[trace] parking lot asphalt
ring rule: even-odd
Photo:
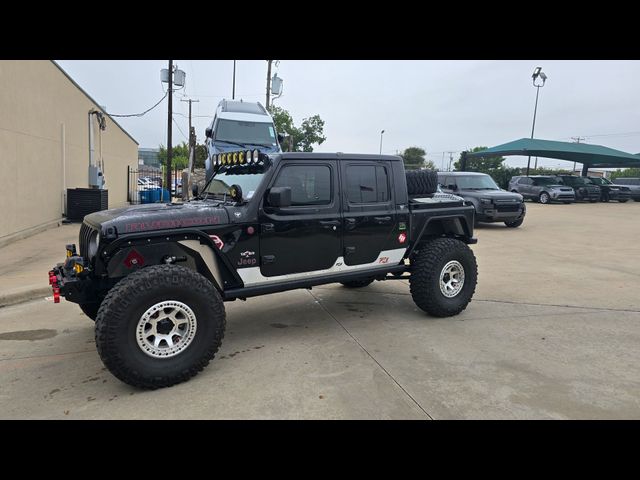
[[[640,259],[637,240],[640,236],[640,203],[544,205],[527,203],[528,214],[523,226],[512,230],[498,224],[478,227],[479,244],[472,246],[479,262],[479,281],[474,300],[460,316],[442,319],[429,317],[412,304],[406,280],[377,282],[366,288],[354,290],[332,285],[271,295],[226,304],[228,325],[223,345],[211,364],[191,381],[166,389],[145,392],[122,383],[104,369],[94,346],[92,322],[71,302],[55,305],[45,298],[0,309],[0,418],[144,419],[280,419],[617,419],[640,418]]]

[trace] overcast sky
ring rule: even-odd
[[[383,153],[393,154],[411,146],[419,146],[427,150],[427,156],[441,168],[443,152],[453,151],[456,160],[460,151],[480,145],[493,146],[530,135],[536,92],[530,79],[534,68],[541,65],[549,79],[540,91],[535,138],[569,141],[576,136],[587,137],[583,142],[603,145],[632,153],[640,153],[640,61],[345,61],[304,61],[282,60],[274,70],[284,81],[283,95],[274,103],[290,111],[297,126],[306,117],[319,114],[325,122],[326,141],[314,150],[366,153],[379,153],[380,131],[384,129]],[[111,114],[129,114],[141,112],[158,102],[167,86],[160,83],[160,70],[167,67],[167,61],[101,61],[58,61],[62,68]],[[173,144],[185,141],[188,133],[188,104],[179,100],[190,97],[200,102],[193,104],[194,123],[199,142],[204,142],[204,129],[211,120],[218,102],[232,95],[233,61],[174,60],[174,64],[186,72],[186,87],[174,94],[175,123],[173,130]],[[166,145],[167,105],[166,101],[141,118],[116,119],[143,147]],[[265,102],[267,62],[263,60],[238,60],[236,68],[236,99]],[[571,167],[569,162],[540,158],[540,165]],[[526,165],[526,157],[508,157],[507,163],[516,166]]]

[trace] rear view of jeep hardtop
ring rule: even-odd
[[[257,150],[241,150],[212,156],[213,175],[193,200],[180,203],[143,205],[99,212],[86,216],[80,230],[79,245],[67,245],[67,259],[48,272],[56,303],[61,295],[75,303],[96,323],[96,345],[103,362],[114,375],[126,383],[144,388],[159,388],[186,381],[207,365],[220,347],[226,323],[224,302],[282,291],[338,282],[348,288],[362,288],[377,280],[408,280],[413,301],[429,315],[445,317],[461,313],[472,299],[477,279],[477,265],[469,244],[473,244],[474,209],[457,196],[437,192],[437,173],[425,170],[406,172],[400,156],[321,153],[264,153]]]

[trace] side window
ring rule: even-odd
[[[356,166],[347,166],[346,173],[347,199],[351,203],[383,203],[389,201],[389,186],[387,169],[383,166],[368,165]]]
[[[291,196],[291,206],[319,205],[326,205],[331,203],[331,171],[329,167],[325,165],[290,165],[284,167],[279,173],[278,177],[272,187],[290,187],[292,191]]]
[[[525,185],[528,184],[527,178],[525,177],[520,177],[517,183],[521,185]]]

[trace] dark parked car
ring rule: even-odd
[[[601,201],[606,202],[612,200],[616,200],[621,203],[627,202],[631,197],[631,191],[629,187],[615,184],[606,178],[593,176],[589,176],[588,178],[595,184],[601,187]]]
[[[600,201],[601,195],[601,190],[599,186],[594,184],[588,177],[584,177],[569,175],[558,175],[557,177],[564,185],[572,187],[574,189],[576,201],[584,200],[593,203]]]
[[[473,172],[438,172],[438,181],[443,192],[455,194],[463,198],[475,207],[475,221],[480,222],[504,222],[507,227],[513,228],[518,227],[523,223],[526,212],[526,208],[522,195],[500,189],[493,179],[488,174]]]
[[[627,178],[617,178],[615,182],[618,185],[624,186],[629,188],[631,197],[635,201],[640,201],[640,178],[633,178],[629,177]]]
[[[520,194],[526,199],[530,199],[545,204],[555,201],[561,201],[567,204],[575,201],[575,194],[573,188],[561,184],[555,176],[514,176],[510,181],[508,187],[509,191]]]

